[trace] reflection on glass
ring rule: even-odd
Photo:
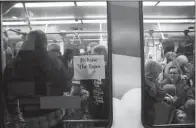
[[[194,70],[195,65],[194,56],[195,56],[194,43],[195,41],[194,30],[189,30],[195,24],[191,21],[195,20],[195,14],[194,10],[195,6],[194,2],[190,3],[176,2],[157,2],[151,3],[146,2],[143,7],[145,39],[144,46],[144,63],[144,85],[143,104],[144,109],[142,110],[144,115],[143,120],[143,124],[150,126],[163,126],[165,127],[181,125],[194,125],[195,121],[195,81],[195,68]],[[176,13],[186,9],[187,13],[186,19],[182,13]],[[169,17],[165,10],[170,10],[170,15]]]
[[[30,127],[37,127],[37,125],[45,125],[44,122],[48,122],[46,128],[63,127],[61,123],[63,119],[68,121],[64,124],[69,127],[100,126],[107,127],[109,123],[109,102],[108,67],[107,60],[108,62],[107,23],[107,7],[106,2],[58,2],[30,3],[14,3],[16,2],[9,3],[5,2],[3,5],[3,20],[2,24],[4,33],[3,32],[4,60],[3,59],[4,76],[6,107],[6,125],[11,127],[18,125]],[[69,97],[74,96],[80,99],[79,108],[76,107],[76,101],[73,97],[70,103],[65,103],[70,107],[64,106],[59,106],[63,101],[57,98],[52,104],[57,107],[53,109],[40,109],[40,104],[42,104],[39,99],[41,96],[60,96]],[[75,122],[69,122],[69,120],[75,120]],[[81,123],[74,123],[78,121],[79,119]],[[82,120],[88,120],[86,123]]]

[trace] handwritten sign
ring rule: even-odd
[[[102,55],[92,55],[88,56],[74,56],[73,60],[74,68],[74,79],[76,80],[80,80],[97,79],[105,79],[105,71],[104,56]]]

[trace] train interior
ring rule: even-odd
[[[15,57],[15,50],[18,44],[23,41],[23,36],[33,29],[40,29],[46,33],[48,45],[53,44],[58,44],[60,47],[61,56],[68,49],[75,50],[75,56],[84,54],[87,50],[89,43],[94,42],[104,45],[108,48],[107,3],[105,2],[75,2],[47,3],[29,3],[21,4],[23,3],[6,2],[3,6],[3,16],[2,23],[4,36],[6,37],[3,46],[3,55],[4,55],[2,64],[3,70],[5,67],[9,60]],[[150,59],[159,62],[163,61],[165,53],[171,49],[174,49],[174,42],[179,42],[180,46],[188,49],[184,54],[190,55],[194,61],[195,24],[195,6],[194,2],[176,2],[172,3],[162,2],[143,2],[144,49],[144,57],[145,61]],[[170,117],[163,117],[161,112],[157,116],[156,124],[171,124]],[[115,95],[120,95],[127,89],[117,89],[121,87],[113,87],[116,88]],[[123,61],[128,62],[129,57],[125,57],[124,60],[114,60],[117,61]],[[131,87],[127,84],[128,88],[140,88],[140,85]],[[159,106],[156,111],[162,110],[163,108]],[[73,80],[73,83],[78,83],[78,81]],[[11,51],[11,57],[8,55]],[[21,100],[19,104],[23,104]],[[126,67],[123,67],[126,71]]]

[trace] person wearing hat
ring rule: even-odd
[[[191,99],[187,100],[187,101],[183,107],[180,108],[182,109],[177,109],[174,115],[174,118],[172,123],[175,124],[184,124],[195,123],[195,101],[194,99]]]

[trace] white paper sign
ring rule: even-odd
[[[102,55],[90,55],[86,56],[74,56],[73,60],[74,68],[74,79],[76,80],[80,80],[97,79],[105,79],[105,71],[104,56]]]

